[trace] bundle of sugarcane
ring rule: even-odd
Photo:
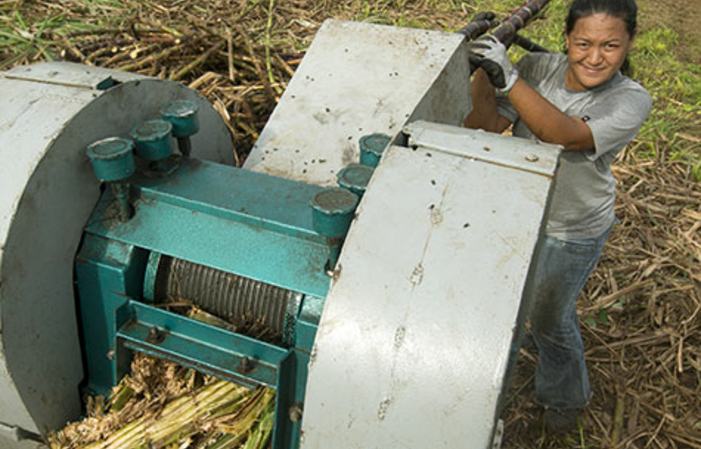
[[[132,367],[132,374],[124,378],[114,390],[107,405],[99,397],[88,400],[88,417],[49,436],[50,449],[141,449],[146,448],[191,449],[261,449],[267,446],[272,432],[274,409],[274,391],[267,389],[251,390],[231,383],[210,378],[171,363],[148,358],[137,354]]]

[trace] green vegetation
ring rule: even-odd
[[[644,126],[639,138],[643,143],[640,152],[648,157],[662,158],[666,157],[670,160],[680,160],[692,165],[693,178],[697,181],[701,181],[701,143],[698,138],[701,133],[701,65],[685,62],[675,56],[674,50],[680,43],[679,36],[670,28],[660,27],[641,33],[637,40],[633,60],[636,77],[650,92],[655,103],[649,119]],[[660,154],[660,148],[669,147],[669,154]]]

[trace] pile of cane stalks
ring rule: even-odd
[[[676,156],[701,154],[701,99],[679,95],[674,97],[652,90],[668,77],[670,85],[678,82],[661,68],[660,75],[646,80],[654,98],[652,119],[668,110],[685,111],[684,120],[663,120],[665,126],[646,127],[615,163],[614,174],[619,182],[616,215],[621,219],[612,232],[599,265],[578,303],[594,396],[577,431],[559,438],[546,435],[538,424],[541,411],[533,399],[533,375],[537,354],[531,348],[523,348],[505,413],[504,449],[536,448],[701,449],[701,189],[693,165]],[[445,30],[459,30],[475,12],[489,8],[502,17],[522,1],[350,0],[209,0],[0,0],[0,70],[41,61],[61,59],[95,66],[120,69],[180,82],[207,96],[230,129],[239,166],[243,162],[324,19],[335,18]],[[269,420],[264,413],[254,419],[249,412],[267,411],[272,401],[270,392],[242,390],[168,364],[164,365],[136,356],[134,373],[122,383],[107,405],[91,400],[88,417],[51,437],[52,448],[107,447],[227,447],[264,441]],[[554,51],[562,47],[561,35],[538,34],[543,22],[563,23],[567,1],[553,0],[544,21],[535,21],[524,34]],[[648,11],[658,0],[636,0],[641,7],[641,31],[637,39],[638,49],[662,19]],[[672,50],[659,50],[653,42],[645,51],[654,53],[646,61],[669,56]],[[235,432],[235,415],[248,422]],[[187,422],[175,421],[187,411],[193,413]],[[203,414],[204,403],[216,404]],[[697,2],[685,2],[687,11]],[[678,8],[668,8],[673,16]]]
[[[90,398],[87,405],[87,417],[49,436],[50,449],[154,449],[158,448],[179,449],[262,449],[268,447],[272,432],[274,413],[274,391],[263,388],[253,390],[203,375],[197,372],[166,361],[155,359],[136,353],[132,365],[132,372],[114,388],[107,403],[102,397]]]

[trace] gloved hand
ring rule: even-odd
[[[485,35],[468,44],[470,64],[474,67],[481,67],[487,74],[492,84],[502,93],[508,93],[515,83],[518,78],[518,71],[511,63],[507,54],[506,48],[498,39],[491,35]]]

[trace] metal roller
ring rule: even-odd
[[[286,330],[294,326],[295,313],[302,299],[302,294],[248,278],[236,275],[184,260],[164,256],[161,260],[156,281],[156,302],[169,302],[175,300],[187,300],[209,313],[228,320],[246,320],[262,324],[277,334],[285,336]]]

